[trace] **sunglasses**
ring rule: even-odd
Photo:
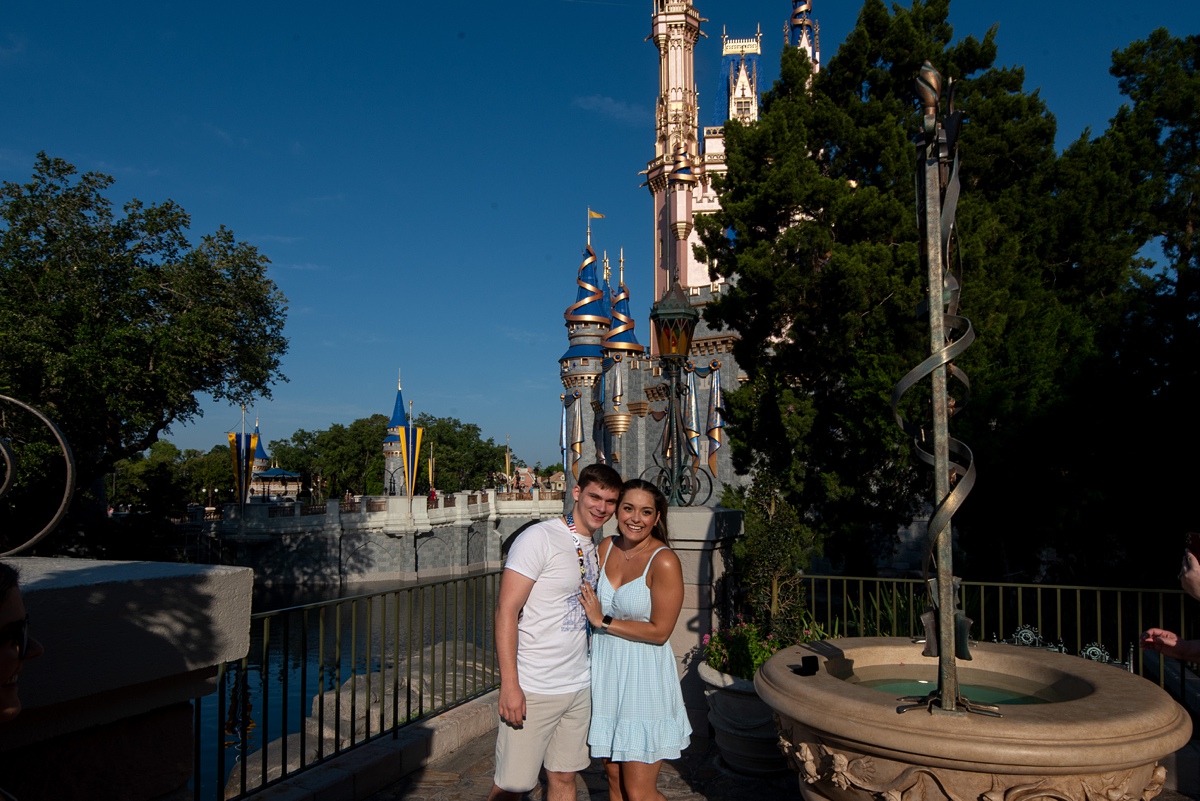
[[[28,652],[30,619],[28,614],[21,620],[17,620],[0,627],[0,646],[16,645],[18,659],[23,660]]]

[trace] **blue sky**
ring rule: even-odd
[[[593,246],[614,260],[623,246],[639,338],[647,342],[651,203],[638,174],[652,153],[658,53],[649,41],[651,3],[647,0],[527,0],[510,4],[410,3],[110,3],[12,0],[0,16],[0,179],[27,182],[38,150],[114,176],[113,199],[174,200],[191,213],[193,240],[223,224],[272,259],[270,274],[289,299],[287,382],[254,408],[268,441],[392,410],[398,368],[414,410],[471,422],[531,464],[558,462],[558,358],[567,346],[561,313],[572,301],[588,205],[608,216],[593,223]],[[1108,71],[1111,52],[1163,25],[1179,36],[1200,32],[1200,5],[1193,0],[993,2],[956,0],[950,8],[956,36],[981,35],[998,23],[999,63],[1025,66],[1027,88],[1038,88],[1058,119],[1060,147],[1089,127],[1099,134],[1121,102]],[[706,22],[696,61],[703,125],[715,95],[722,25],[738,39],[763,29],[765,78],[774,80],[790,0],[698,0]],[[210,402],[203,417],[167,435],[177,445],[208,450],[239,424],[239,410]],[[855,22],[859,2],[814,0],[826,63]]]

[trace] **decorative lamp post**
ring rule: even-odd
[[[695,496],[695,481],[690,481],[684,454],[686,447],[680,410],[680,398],[687,390],[680,382],[681,369],[689,354],[694,331],[700,314],[690,303],[679,282],[675,281],[670,290],[651,308],[650,317],[661,360],[669,381],[668,396],[668,414],[663,444],[666,466],[656,480],[671,506],[687,506]]]

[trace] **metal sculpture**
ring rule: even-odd
[[[37,408],[9,396],[0,395],[0,404],[9,404],[32,415],[50,431],[63,455],[65,463],[65,487],[58,507],[51,519],[33,536],[17,547],[1,552],[0,556],[12,556],[30,548],[55,529],[64,517],[70,505],[74,493],[75,483],[75,464],[70,445],[61,431],[51,418]],[[0,457],[3,461],[4,471],[3,480],[0,484],[0,500],[4,499],[13,487],[20,465],[20,460],[10,437],[0,434]]]
[[[936,581],[929,582],[933,604],[932,630],[927,631],[926,654],[939,657],[939,689],[928,698],[930,708],[953,714],[960,707],[972,712],[976,707],[960,696],[954,658],[970,659],[965,637],[954,635],[969,630],[970,622],[958,607],[952,566],[951,519],[976,481],[971,450],[948,433],[948,420],[966,405],[970,387],[966,374],[952,363],[976,337],[969,320],[959,315],[960,275],[950,266],[958,260],[955,238],[955,215],[960,188],[958,142],[963,113],[955,108],[953,83],[948,86],[946,118],[938,120],[943,86],[942,77],[927,60],[916,83],[923,114],[923,136],[917,147],[917,197],[922,259],[927,271],[928,295],[920,310],[929,312],[930,355],[904,377],[893,390],[891,404],[896,423],[913,438],[917,456],[935,469],[934,511],[929,522],[925,566],[936,563]],[[932,425],[929,431],[906,420],[898,410],[901,397],[927,375],[932,378]],[[946,383],[953,377],[965,390],[962,398],[951,399]]]

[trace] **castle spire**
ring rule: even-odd
[[[793,0],[793,10],[788,22],[784,25],[785,45],[804,49],[812,66],[812,71],[814,75],[820,71],[821,61],[819,39],[819,23],[812,17],[811,10],[812,4],[811,0]]]
[[[726,120],[733,119],[746,123],[758,121],[758,83],[762,35],[760,26],[753,38],[732,39],[723,33],[722,40],[722,64],[721,71],[723,86],[718,92],[714,117],[711,123],[715,126],[723,126]]]
[[[569,389],[594,384],[601,372],[603,356],[602,342],[612,325],[608,284],[597,268],[597,256],[590,245],[590,234],[576,278],[576,300],[564,311],[564,319],[568,332],[569,347],[560,359],[561,375],[564,386]],[[598,214],[589,210],[589,220]]]
[[[603,347],[610,352],[641,353],[645,350],[638,342],[634,334],[635,323],[630,315],[629,302],[629,291],[624,281],[624,257],[622,248],[620,252],[619,271],[619,290],[612,295],[612,327],[603,340]]]

